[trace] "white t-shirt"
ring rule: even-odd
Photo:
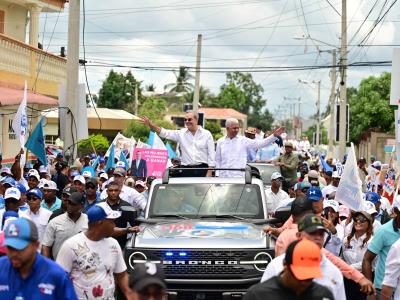
[[[400,254],[400,240],[399,240],[393,244],[390,249],[387,256],[385,266],[385,271],[384,278],[382,284],[390,287],[394,288],[394,295],[393,299],[400,299],[400,258],[399,260]]]
[[[346,300],[346,298],[342,273],[340,271],[336,266],[323,255],[322,256],[321,265],[322,278],[315,278],[313,281],[328,288],[334,296],[334,300]],[[273,259],[268,265],[262,276],[261,282],[267,281],[269,279],[280,274],[283,270],[283,262],[285,257],[285,253]]]
[[[45,208],[41,207],[40,207],[36,214],[34,213],[30,210],[27,211],[27,213],[30,218],[35,224],[38,230],[39,241],[42,242],[46,228],[47,225],[49,221],[49,219],[53,212],[52,212]]]
[[[265,188],[266,203],[268,211],[268,213],[274,212],[283,200],[288,199],[290,198],[288,194],[280,188],[277,194],[274,193],[271,189],[272,188],[267,188],[266,190]]]
[[[114,277],[113,273],[121,273],[127,270],[123,257],[121,249],[117,241],[112,238],[106,238],[99,241],[93,241],[88,239],[84,233],[80,233],[65,241],[61,248],[57,257],[57,263],[61,265],[69,274],[74,286],[78,299],[92,300],[105,299],[114,299],[114,292],[115,288]]]

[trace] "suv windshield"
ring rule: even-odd
[[[167,215],[187,216],[194,217],[229,215],[249,218],[260,219],[264,218],[261,193],[259,186],[254,184],[209,184],[197,184],[186,184],[158,185],[154,187],[149,212],[149,217],[161,217]]]

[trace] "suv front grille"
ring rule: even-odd
[[[247,271],[244,267],[235,267],[227,265],[220,266],[200,265],[196,266],[184,265],[177,265],[169,266],[164,266],[164,271],[166,275],[194,275],[203,274],[212,275],[216,277],[225,277],[228,275],[244,275]]]

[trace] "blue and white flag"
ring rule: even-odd
[[[35,154],[40,161],[44,166],[47,166],[47,160],[45,144],[44,135],[43,130],[44,118],[42,117],[32,132],[28,140],[25,145],[25,147]]]
[[[28,126],[28,121],[26,108],[27,106],[27,83],[25,80],[25,85],[24,90],[23,97],[16,114],[12,122],[12,127],[16,136],[20,143],[22,149],[23,148],[25,147],[25,139],[27,134]]]
[[[107,161],[105,168],[106,173],[110,168],[114,168],[115,149],[115,145],[113,144],[111,144],[111,147],[109,149],[109,153]]]
[[[353,143],[351,146],[348,156],[338,188],[336,192],[335,200],[347,206],[351,209],[357,211],[362,210],[363,206],[363,202],[362,183],[359,177],[358,170],[357,162]]]

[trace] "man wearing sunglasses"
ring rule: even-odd
[[[86,181],[85,188],[85,199],[84,208],[83,212],[85,213],[89,208],[93,206],[100,201],[99,195],[100,197],[100,195],[97,191],[97,187],[98,185],[97,180],[95,177],[91,177]]]
[[[207,130],[198,125],[198,113],[191,111],[187,111],[184,119],[186,128],[178,130],[167,130],[152,123],[151,120],[146,117],[142,117],[141,122],[152,130],[158,133],[162,137],[179,143],[181,154],[181,167],[189,169],[179,174],[182,177],[203,177],[207,175],[211,176],[211,171],[194,169],[195,168],[202,168],[215,167],[215,150],[214,141],[210,131]]]
[[[50,210],[41,207],[41,202],[43,197],[42,193],[39,188],[35,188],[27,191],[26,196],[27,196],[27,200],[29,207],[28,215],[35,224],[38,230],[38,239],[41,244],[43,238],[46,227],[49,221],[49,219],[52,214]]]

